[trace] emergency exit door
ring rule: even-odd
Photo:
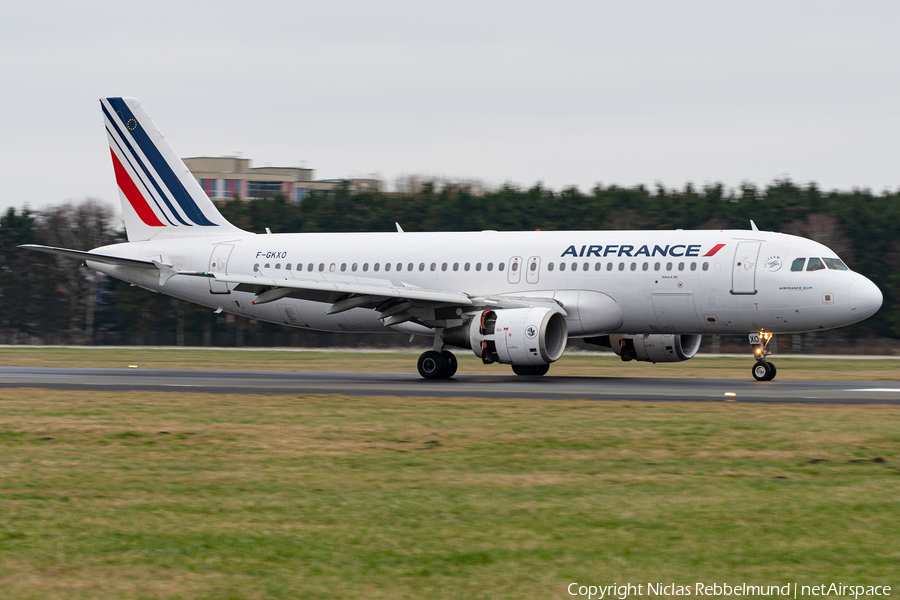
[[[219,273],[223,274],[227,273],[227,266],[230,255],[234,247],[234,244],[218,244],[214,246],[210,259],[208,269],[208,273]],[[217,281],[215,278],[209,278],[210,293],[215,294],[229,294],[230,292],[226,283]]]
[[[755,282],[755,277],[759,251],[761,246],[761,242],[748,242],[739,242],[734,256],[732,294],[743,294],[752,295],[757,293]]]

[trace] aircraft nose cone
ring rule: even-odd
[[[852,316],[857,320],[862,320],[871,316],[877,312],[882,305],[883,300],[883,296],[879,288],[871,281],[865,277],[862,277],[850,285],[849,292],[850,308]]]

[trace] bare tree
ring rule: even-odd
[[[853,263],[855,259],[852,242],[843,227],[835,216],[819,213],[812,213],[804,220],[797,220],[789,222],[782,227],[782,232],[811,239],[827,246],[835,252],[848,264]]]
[[[46,209],[39,214],[37,222],[37,238],[48,245],[80,250],[86,250],[116,242],[116,236],[113,228],[114,220],[112,208],[92,198],[76,205],[70,203]],[[58,273],[67,284],[66,292],[69,297],[69,331],[72,339],[90,343],[94,335],[94,317],[98,290],[102,275],[86,268],[82,264],[67,258],[58,257],[57,262]],[[78,326],[83,321],[83,328]]]

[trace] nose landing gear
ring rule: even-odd
[[[751,344],[756,346],[755,352],[756,362],[752,368],[752,376],[758,381],[769,381],[775,378],[777,370],[774,364],[767,361],[766,357],[771,354],[768,348],[768,344],[775,334],[763,330],[758,333],[750,334],[749,338]]]

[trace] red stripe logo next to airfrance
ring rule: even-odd
[[[714,255],[726,245],[724,244],[716,244],[710,251],[703,255],[705,257],[710,257]]]
[[[154,227],[164,227],[165,225],[157,217],[150,206],[125,169],[122,165],[112,148],[110,148],[116,180],[119,187],[139,217],[146,225]]]

